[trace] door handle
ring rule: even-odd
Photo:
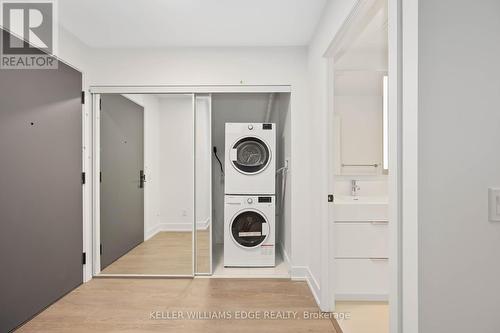
[[[146,177],[143,170],[140,170],[140,188],[144,188],[144,184],[146,181]]]

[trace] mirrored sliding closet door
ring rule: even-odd
[[[212,258],[211,254],[212,250],[211,242],[212,226],[212,167],[211,110],[211,97],[208,95],[197,95],[195,105],[196,123],[195,127],[196,147],[196,232],[196,266],[195,271],[197,275],[207,275],[212,273]]]
[[[95,228],[95,275],[103,276],[194,276],[194,232],[196,216],[195,207],[195,104],[194,94],[101,94],[94,96],[95,119],[98,131],[97,139],[99,150],[98,163],[99,173],[97,183],[99,199],[98,217]]]

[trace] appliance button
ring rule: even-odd
[[[253,125],[249,124],[251,125],[248,125],[248,129],[251,130],[253,130],[254,126],[253,128]]]
[[[253,199],[252,198],[248,198],[247,201],[248,204],[252,204],[253,203]]]

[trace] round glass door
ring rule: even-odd
[[[260,139],[253,137],[248,137],[239,140],[233,147],[236,152],[232,161],[237,170],[246,174],[255,174],[264,170],[270,161],[270,151],[266,144]]]
[[[234,241],[240,245],[248,248],[255,247],[263,243],[267,237],[269,228],[266,219],[259,213],[255,211],[245,211],[238,214],[233,220],[231,224],[231,231]]]

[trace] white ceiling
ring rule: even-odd
[[[64,0],[59,2],[60,24],[88,45],[92,47],[107,48],[220,46],[296,46],[307,45],[313,34],[327,0]]]

